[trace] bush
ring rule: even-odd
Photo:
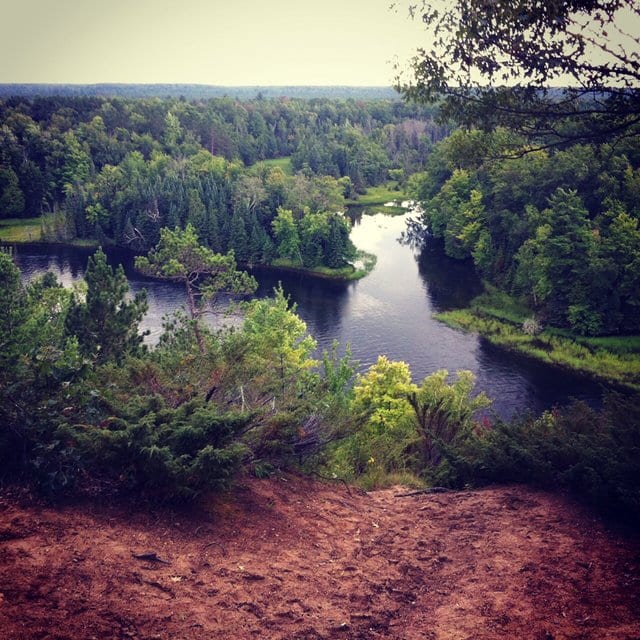
[[[175,409],[166,407],[163,398],[154,395],[141,402],[139,397],[135,403],[117,414],[106,417],[96,425],[62,424],[58,430],[60,438],[71,443],[84,469],[91,469],[91,482],[106,484],[118,490],[136,491],[151,499],[164,501],[178,499],[191,499],[205,491],[226,487],[248,449],[237,440],[237,434],[248,424],[248,416],[235,413],[222,413],[214,406],[206,404],[203,400],[192,400]]]
[[[410,368],[403,362],[390,361],[383,355],[366,372],[357,378],[351,403],[353,425],[350,433],[333,447],[329,459],[330,470],[341,476],[361,480],[376,486],[382,483],[378,480],[390,474],[408,474],[430,479],[442,463],[443,451],[473,428],[475,413],[488,405],[489,401],[483,393],[472,397],[475,379],[470,371],[458,371],[455,380],[450,382],[447,370],[437,371],[424,378],[420,386],[412,384]]]
[[[524,482],[550,489],[566,489],[604,513],[632,520],[640,520],[640,398],[610,392],[601,411],[596,411],[582,402],[575,401],[565,409],[546,412],[537,418],[525,417],[508,423],[498,422],[490,429],[475,432],[446,451],[446,463],[440,471],[439,482],[455,486],[496,482]]]
[[[523,323],[522,328],[523,332],[530,336],[534,336],[539,334],[542,330],[542,326],[536,318],[532,317],[526,319]]]

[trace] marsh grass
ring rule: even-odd
[[[478,333],[494,344],[537,359],[543,362],[583,373],[600,380],[623,385],[632,389],[640,390],[640,356],[630,348],[636,345],[640,337],[589,338],[587,343],[559,334],[557,330],[548,329],[535,336],[527,335],[515,324],[482,314],[477,306],[471,309],[457,310],[436,314],[435,318],[454,328]],[[607,345],[613,345],[615,350],[607,349]]]
[[[365,206],[381,205],[380,212],[397,213],[394,209],[405,211],[404,207],[383,207],[384,204],[391,201],[402,201],[407,199],[407,195],[399,190],[397,182],[390,181],[385,184],[375,186],[367,188],[366,193],[360,195],[356,198],[347,200],[346,205]]]
[[[350,264],[338,269],[324,266],[319,266],[311,268],[302,267],[298,262],[283,258],[276,259],[268,266],[272,268],[305,273],[316,276],[331,279],[352,281],[350,280],[357,280],[369,274],[376,265],[377,259],[375,255],[360,250],[356,253],[355,264]]]
[[[0,241],[7,242],[38,242],[42,240],[42,221],[40,216],[33,218],[13,218],[0,220]]]

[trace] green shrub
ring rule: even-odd
[[[407,474],[430,479],[441,463],[443,451],[473,427],[475,413],[488,405],[489,401],[483,393],[472,397],[475,379],[470,371],[458,371],[455,380],[450,382],[447,370],[437,371],[426,377],[419,386],[411,382],[411,373],[407,364],[403,362],[390,361],[383,355],[366,372],[357,378],[351,403],[352,427],[342,440],[333,446],[328,458],[330,470],[340,476],[361,481],[373,486],[381,485],[389,474]]]
[[[228,484],[248,449],[237,440],[237,434],[248,424],[248,416],[235,413],[221,413],[218,408],[201,400],[193,400],[175,408],[166,407],[163,399],[156,396],[134,406],[127,407],[117,415],[108,416],[95,425],[64,423],[57,429],[61,439],[71,442],[84,468],[90,468],[93,482],[105,483],[119,490],[136,491],[151,499],[170,500],[179,498],[192,499],[204,491],[223,488]]]

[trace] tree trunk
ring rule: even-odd
[[[185,283],[190,313],[193,321],[194,331],[199,350],[202,355],[206,352],[204,338],[200,329],[198,309],[193,290],[188,279],[185,279]]]

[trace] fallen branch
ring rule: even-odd
[[[343,483],[349,495],[352,497],[353,495],[347,482],[343,478],[335,477],[331,477],[323,475],[315,471],[312,471],[311,474],[316,476],[322,479],[333,482],[338,481]]]
[[[453,490],[445,487],[433,487],[420,490],[416,490],[411,492],[400,494],[396,494],[395,497],[406,497],[424,494],[428,494],[445,493],[450,492]]]

